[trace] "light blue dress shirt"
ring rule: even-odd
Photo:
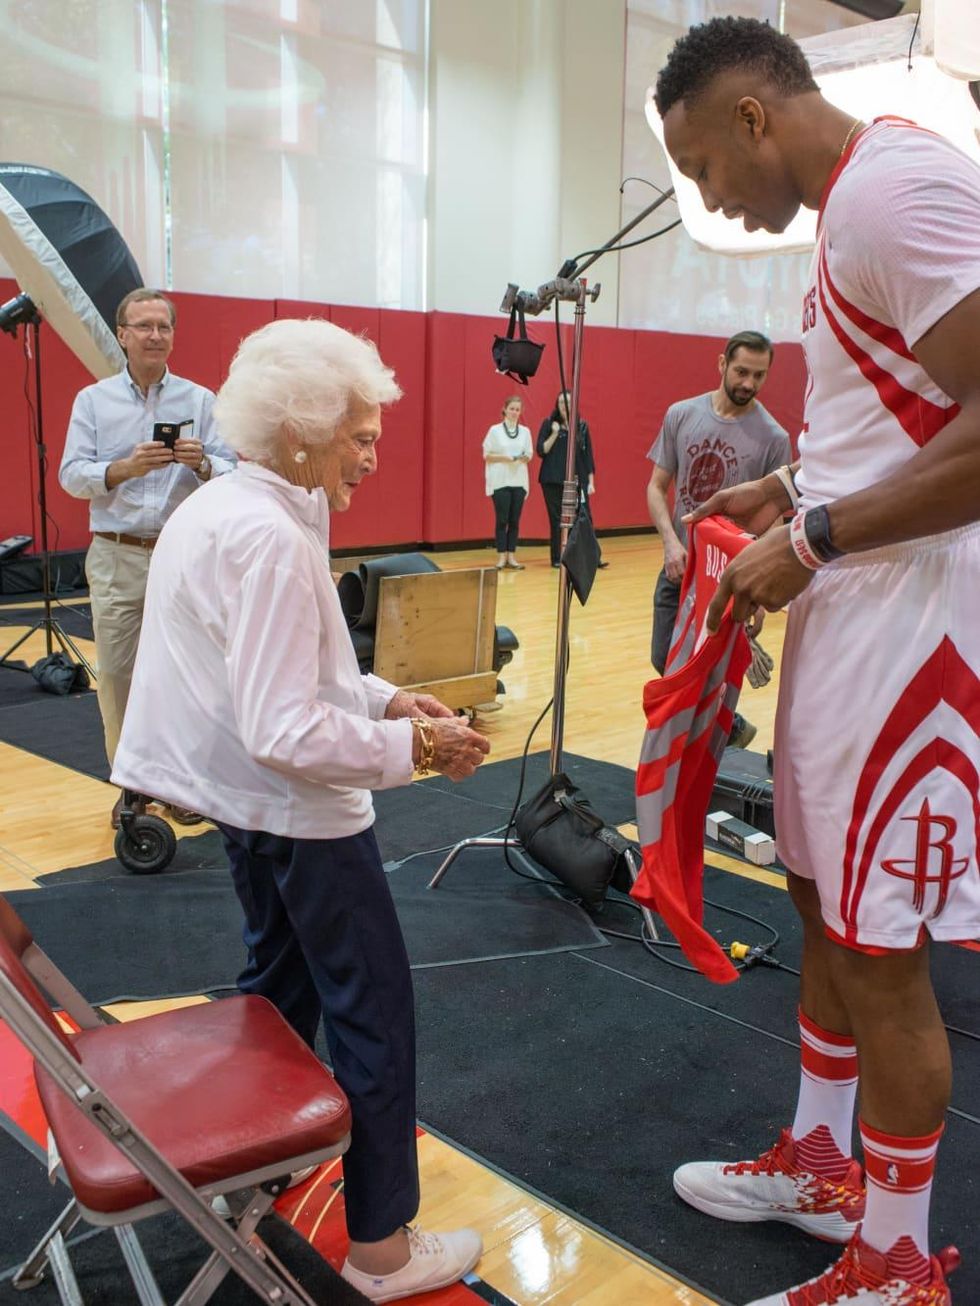
[[[127,370],[82,389],[75,399],[58,477],[63,488],[74,497],[90,500],[90,526],[93,531],[106,531],[144,537],[156,536],[177,506],[203,483],[189,466],[173,463],[121,483],[109,491],[104,480],[109,463],[128,457],[138,443],[152,441],[155,422],[190,423],[180,434],[201,441],[211,465],[212,478],[235,468],[235,454],[221,442],[211,413],[215,395],[208,389],[166,371],[161,381],[151,386],[145,397]]]

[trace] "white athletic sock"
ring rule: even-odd
[[[797,1159],[803,1168],[836,1181],[843,1179],[850,1163],[853,1116],[858,1076],[856,1048],[852,1038],[822,1029],[800,1009],[799,1016],[801,1047],[801,1068],[800,1089],[796,1114],[791,1131],[796,1147]]]

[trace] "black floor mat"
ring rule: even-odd
[[[796,1011],[799,981],[795,973],[757,965],[734,984],[716,986],[697,974],[679,968],[686,960],[674,950],[659,949],[660,962],[636,945],[614,941],[615,964],[637,977],[652,981],[682,997],[759,1028],[772,1038],[798,1043]],[[735,940],[769,946],[773,930],[780,936],[771,954],[783,965],[799,971],[803,928],[787,892],[710,866],[705,870],[704,897],[720,907],[706,906],[705,925],[725,949]],[[980,1096],[980,985],[980,953],[943,943],[932,947],[933,979],[943,1018],[951,1028],[950,1041],[979,1064],[973,1076],[953,1079],[953,1105],[973,1113]],[[640,915],[611,899],[599,924],[637,934]],[[753,923],[719,908],[728,906],[757,919]]]
[[[208,869],[147,876],[125,876],[57,884],[38,891],[17,891],[6,895],[44,949],[91,1001],[101,1003],[120,998],[149,998],[210,991],[234,984],[243,964],[242,912],[226,869]],[[546,885],[530,883],[509,874],[499,854],[473,852],[439,891],[427,891],[426,885],[440,859],[431,855],[411,860],[390,873],[389,880],[413,968],[566,949],[603,948],[607,945],[587,915]],[[216,845],[216,834],[186,843]]]
[[[0,1120],[0,1174],[3,1178],[4,1213],[0,1223],[0,1278],[10,1269],[19,1266],[70,1200],[70,1193],[64,1183],[50,1184],[46,1176],[45,1159],[38,1145],[24,1136],[15,1137],[7,1131],[11,1124],[3,1116]]]
[[[745,1159],[766,1147],[790,1120],[799,1072],[798,1048],[767,1038],[659,987],[663,968],[657,967],[646,984],[609,968],[609,950],[420,972],[416,976],[419,1040],[419,1113],[422,1121],[724,1299],[740,1303],[797,1283],[823,1270],[835,1256],[835,1249],[780,1224],[731,1226],[699,1214],[673,1195],[670,1175],[679,1163],[702,1158]],[[980,1302],[980,1255],[975,1214],[980,1166],[980,1126],[950,1115],[934,1197],[932,1230],[936,1247],[954,1240],[964,1254],[964,1265],[953,1281],[957,1301]]]
[[[56,601],[52,603],[51,612],[53,620],[59,624],[70,638],[93,639],[93,626],[91,606],[87,603],[81,604],[62,605]],[[33,626],[43,620],[45,616],[44,606],[34,604],[30,606],[11,604],[0,605],[0,638],[3,633],[3,627],[14,626]],[[4,646],[0,643],[0,656]]]
[[[26,1296],[12,1287],[10,1278],[71,1197],[63,1183],[49,1184],[43,1162],[0,1128],[0,1168],[4,1189],[4,1217],[0,1224],[0,1303],[22,1306],[25,1301],[40,1306],[58,1306],[59,1296],[48,1272],[42,1282]],[[114,1234],[106,1228],[97,1231],[83,1223],[69,1239],[70,1256],[86,1306],[115,1306],[135,1300],[135,1293]],[[173,1302],[203,1262],[209,1250],[184,1222],[172,1214],[155,1217],[137,1225],[137,1234],[165,1299]],[[363,1306],[365,1299],[340,1277],[307,1242],[277,1215],[270,1215],[259,1228],[264,1239],[317,1302],[329,1306]],[[211,1300],[217,1306],[253,1306],[258,1298],[234,1275],[229,1276]]]
[[[63,696],[49,694],[39,689],[31,675],[0,669],[0,741],[102,780],[108,780],[110,769],[106,758],[103,733],[96,693],[89,691]],[[9,700],[1,695],[4,691],[11,695]]]

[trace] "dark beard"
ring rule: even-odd
[[[754,392],[747,397],[740,396],[736,390],[732,388],[725,381],[724,388],[727,396],[732,403],[739,407],[747,406],[755,397]]]

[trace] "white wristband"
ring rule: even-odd
[[[820,569],[824,564],[815,552],[810,544],[805,531],[805,513],[801,511],[796,513],[790,524],[790,542],[797,560],[806,568],[813,571]]]
[[[799,495],[793,482],[791,471],[788,465],[784,465],[774,469],[773,473],[777,476],[786,491],[790,501],[791,508],[795,511],[799,505]]]

